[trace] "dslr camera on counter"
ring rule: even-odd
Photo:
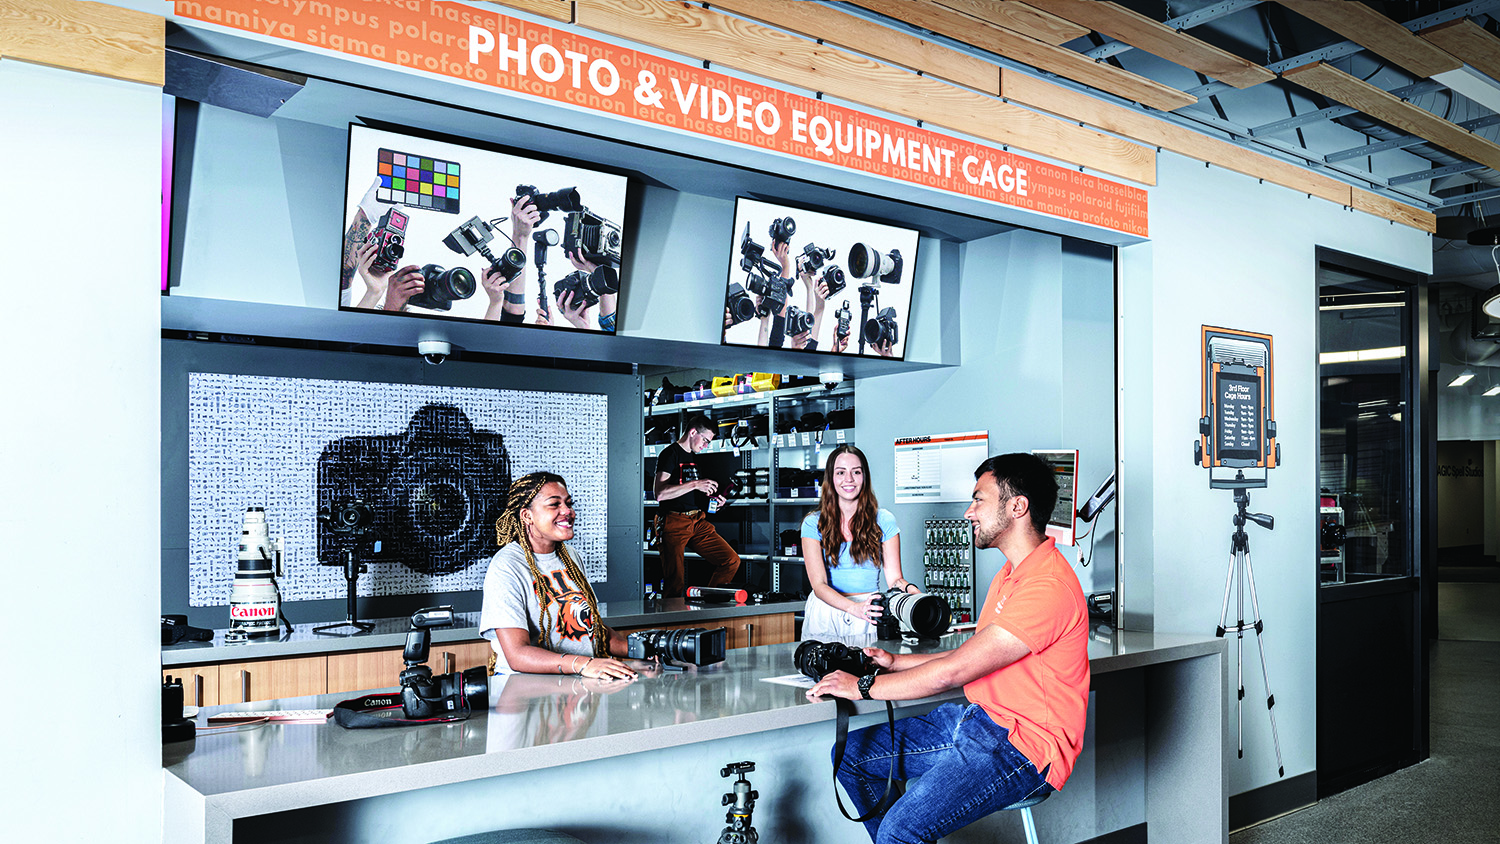
[[[861,677],[875,671],[877,667],[873,660],[860,649],[838,642],[823,642],[815,640],[805,640],[794,651],[794,663],[799,672],[815,681],[820,681],[828,674],[834,671],[843,671],[855,677]]]
[[[877,639],[896,639],[908,633],[919,639],[930,639],[939,638],[947,632],[951,621],[952,610],[947,601],[940,596],[921,592],[913,593],[898,589],[889,589],[880,603],[885,611],[877,625]]]
[[[487,667],[477,666],[464,671],[434,676],[427,662],[430,653],[431,629],[450,626],[454,620],[454,609],[447,605],[420,610],[411,616],[411,627],[403,653],[405,668],[399,676],[403,714],[409,719],[432,719],[446,716],[465,717],[473,710],[485,710],[488,705]]]
[[[721,627],[712,629],[694,628],[670,630],[660,629],[632,632],[627,635],[628,648],[627,658],[659,661],[665,670],[683,670],[670,663],[683,663],[699,666],[713,665],[725,660],[726,642],[726,629]]]

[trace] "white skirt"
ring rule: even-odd
[[[848,613],[833,607],[813,594],[809,596],[805,604],[802,640],[840,640],[851,637],[873,636],[875,632],[874,622],[859,619]],[[866,599],[870,593],[860,593],[847,596],[857,601]]]

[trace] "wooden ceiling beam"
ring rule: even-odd
[[[529,12],[553,20],[565,23],[572,23],[572,0],[494,0],[495,4]]]
[[[1404,26],[1363,3],[1352,0],[1275,0],[1282,6],[1356,43],[1421,78],[1429,78],[1437,74],[1459,68],[1463,64],[1442,49],[1407,30]]]
[[[1089,29],[1035,8],[1017,0],[934,0],[937,4],[987,23],[1022,34],[1052,45],[1058,46],[1089,34]]]
[[[1385,91],[1322,62],[1284,71],[1283,77],[1338,102],[1435,144],[1457,155],[1492,168],[1500,168],[1500,146]]]
[[[721,9],[811,38],[819,39],[936,77],[970,87],[993,96],[998,95],[999,68],[993,63],[847,13],[831,7],[794,0],[712,0],[711,7]]]
[[[1500,40],[1470,19],[1466,18],[1421,31],[1420,36],[1491,79],[1500,80]]]
[[[76,2],[72,0],[0,0],[0,58],[13,59],[160,87],[164,85],[166,24],[162,16],[97,2]]]
[[[1171,87],[1093,60],[1080,54],[983,21],[939,4],[922,0],[854,0],[855,4],[878,13],[1057,75],[1159,110],[1170,111],[1197,103],[1196,97]]]
[[[707,9],[698,4],[665,0],[577,0],[574,7],[576,25],[683,55],[720,64],[775,81],[820,92],[868,106],[1149,185],[1155,182],[1155,152],[1138,144],[1070,123],[979,93],[755,23]]]
[[[1274,73],[1263,67],[1116,3],[1097,0],[1025,0],[1030,5],[1091,29],[1116,40],[1240,89],[1268,82],[1276,78]]]

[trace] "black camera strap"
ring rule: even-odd
[[[347,729],[376,728],[389,728],[453,722],[468,719],[469,711],[466,707],[459,712],[429,719],[411,719],[370,714],[376,712],[387,712],[393,710],[404,710],[400,692],[365,696],[340,702],[333,709],[333,719],[338,725]]]
[[[834,789],[837,806],[845,818],[855,822],[865,822],[885,812],[894,801],[892,794],[896,761],[899,750],[896,746],[894,727],[894,713],[892,701],[886,701],[888,728],[890,732],[892,754],[891,765],[887,780],[885,792],[875,806],[867,813],[858,817],[853,817],[843,805],[839,792],[837,773],[841,767],[846,745],[849,717],[855,711],[854,702],[840,698],[835,698],[836,710],[836,741],[833,754]]]

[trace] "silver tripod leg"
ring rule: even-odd
[[[1226,632],[1231,629],[1228,624],[1228,617],[1230,597],[1234,587],[1236,576],[1239,570],[1237,552],[1232,550],[1227,568],[1226,581],[1217,633],[1218,637],[1223,637]],[[1239,756],[1243,758],[1242,735],[1242,716],[1239,702],[1243,697],[1243,684],[1241,679],[1239,684],[1240,690],[1236,705],[1237,719],[1240,723],[1238,740],[1239,744]],[[1237,631],[1237,637],[1242,641],[1242,631]],[[1242,622],[1243,616],[1243,610],[1241,607],[1240,616]],[[1237,658],[1237,673],[1239,663]]]
[[[1274,697],[1269,680],[1264,641],[1263,624],[1258,606],[1258,600],[1254,582],[1252,561],[1248,550],[1245,554],[1245,568],[1249,581],[1249,586],[1254,616],[1254,626],[1267,697],[1267,708],[1273,732],[1273,741],[1278,763],[1278,777],[1284,776],[1284,766],[1279,745],[1279,736],[1274,709]]]
[[[1243,758],[1243,702],[1245,695],[1243,676],[1243,642],[1245,626],[1244,601],[1245,592],[1244,569],[1241,563],[1241,552],[1235,552],[1234,557],[1234,566],[1236,581],[1237,616],[1236,633],[1236,677],[1238,689],[1236,703],[1237,725],[1237,740],[1238,758]]]

